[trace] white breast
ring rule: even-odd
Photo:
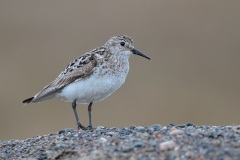
[[[64,99],[65,100],[71,102],[77,99],[77,103],[88,103],[92,102],[99,101],[109,96],[115,91],[125,82],[126,76],[124,74],[116,76],[117,75],[111,75],[107,74],[103,76],[97,76],[93,75],[88,78],[80,80],[71,84],[70,84],[64,88],[61,92],[56,95],[56,98]]]

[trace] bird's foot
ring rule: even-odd
[[[91,126],[93,125],[89,125],[87,128],[87,130],[92,131],[96,129]]]
[[[87,128],[80,123],[77,123],[78,129],[78,130],[82,129],[83,130],[87,130]]]

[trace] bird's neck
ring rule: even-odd
[[[125,75],[127,76],[129,69],[129,60],[128,62],[129,57],[114,56],[114,55],[109,54],[102,58],[103,59],[99,60],[98,65],[101,66],[101,73],[103,74],[105,73],[115,75]]]

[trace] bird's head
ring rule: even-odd
[[[109,39],[105,44],[106,48],[108,48],[112,54],[117,54],[117,56],[121,56],[128,57],[128,58],[133,54],[141,56],[147,59],[151,59],[136,49],[134,47],[132,38],[126,35],[118,35],[120,36],[115,36]]]

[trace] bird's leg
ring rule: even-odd
[[[78,131],[81,127],[81,129],[86,130],[86,127],[85,127],[81,124],[79,119],[78,116],[76,108],[76,100],[75,100],[72,102],[72,106],[75,116],[78,128]]]
[[[88,109],[89,121],[89,127],[88,125],[87,129],[92,130],[93,128],[92,127],[91,114],[92,106],[93,102],[92,102],[88,105]]]

